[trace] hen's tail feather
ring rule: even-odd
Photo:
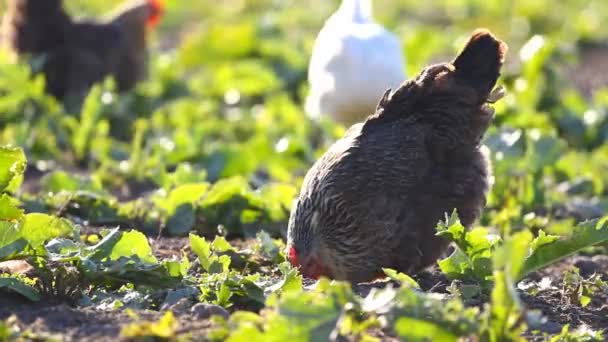
[[[507,49],[507,45],[493,36],[487,29],[476,29],[461,52],[452,63],[442,63],[426,67],[423,72],[416,77],[408,80],[392,93],[390,90],[385,93],[378,104],[376,112],[367,119],[363,129],[368,129],[379,123],[386,123],[397,119],[401,120],[406,119],[416,120],[416,117],[406,115],[413,110],[420,98],[428,95],[425,89],[433,86],[438,75],[449,72],[476,90],[481,100],[487,98],[500,75],[500,70],[504,62]]]
[[[11,0],[7,2],[7,9],[2,19],[1,32],[3,48],[8,49],[12,54],[19,55],[31,53],[44,53],[63,42],[63,31],[67,25],[71,24],[71,19],[64,9],[62,0]]]
[[[480,91],[488,94],[494,86],[500,74],[500,69],[503,65],[508,48],[506,44],[495,37],[491,32],[486,29],[477,29],[473,34],[461,52],[452,63],[456,69],[457,75],[471,84]]]

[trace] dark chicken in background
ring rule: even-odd
[[[475,31],[459,56],[452,62],[429,66],[416,77],[407,81],[391,94],[389,90],[381,100],[375,113],[363,123],[355,125],[320,158],[307,173],[298,200],[291,214],[288,230],[288,257],[294,266],[299,266],[303,275],[310,278],[322,276],[355,282],[370,281],[382,275],[382,268],[391,268],[408,273],[416,272],[434,263],[449,243],[435,235],[437,223],[456,208],[463,224],[469,228],[478,217],[485,203],[489,186],[490,166],[480,142],[493,118],[494,112],[490,105],[505,95],[501,88],[494,90],[508,47],[485,29]]]
[[[80,102],[86,95],[93,84],[109,76],[114,76],[119,91],[128,91],[146,77],[147,67],[146,34],[158,23],[162,10],[160,0],[134,0],[126,2],[106,20],[98,22],[75,21],[65,11],[62,0],[8,0],[8,9],[3,19],[2,28],[2,36],[5,47],[17,57],[28,56],[41,59],[41,70],[46,78],[47,92],[61,100]]]

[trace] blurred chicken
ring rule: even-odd
[[[8,0],[8,9],[3,19],[2,28],[3,41],[6,48],[18,57],[29,55],[34,58],[40,58],[42,71],[46,78],[48,92],[61,100],[71,99],[82,99],[88,92],[91,86],[109,76],[114,76],[119,91],[125,91],[132,88],[146,76],[147,68],[146,33],[158,23],[162,10],[160,0],[133,0],[126,3],[107,19],[100,22],[74,21],[64,10],[62,0]]]
[[[389,89],[382,98],[375,113],[364,122],[355,125],[316,162],[306,176],[297,202],[291,214],[288,230],[288,256],[294,266],[299,266],[304,276],[311,278],[322,276],[356,282],[369,281],[382,275],[382,268],[390,268],[409,273],[418,271],[434,263],[447,246],[447,242],[434,234],[437,223],[456,208],[464,225],[468,227],[477,219],[486,201],[490,168],[479,143],[493,118],[494,110],[490,105],[505,95],[501,88],[494,89],[508,47],[486,30],[476,30],[458,57],[453,62],[429,66],[416,77],[407,81],[391,94]]]
[[[306,101],[306,112],[313,118],[328,114],[336,121],[348,125],[362,121],[374,111],[378,99],[387,88],[396,88],[405,78],[403,51],[399,39],[373,20],[371,0],[343,0],[340,7],[327,21],[316,39],[308,71],[310,93]]]

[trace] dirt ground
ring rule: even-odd
[[[599,292],[593,295],[591,303],[584,308],[578,302],[571,303],[563,288],[563,276],[565,271],[573,267],[579,267],[582,277],[589,277],[595,273],[601,275],[604,281],[608,280],[608,255],[596,255],[594,256],[578,256],[572,257],[560,263],[531,275],[525,281],[540,284],[541,290],[534,295],[529,295],[523,292],[521,294],[526,307],[531,310],[540,310],[548,319],[555,329],[560,329],[561,325],[568,324],[572,327],[586,326],[595,330],[608,329],[608,292]]]
[[[79,308],[64,302],[55,302],[31,303],[14,296],[0,295],[0,320],[5,320],[12,316],[13,324],[40,337],[55,337],[67,341],[116,341],[127,340],[119,336],[122,327],[137,320],[123,310],[107,311],[99,311],[92,308]],[[594,329],[608,328],[608,293],[599,293],[595,295],[591,304],[584,308],[577,304],[570,304],[563,295],[562,286],[564,271],[573,266],[579,267],[582,276],[587,277],[594,273],[602,274],[604,280],[608,280],[608,256],[602,255],[593,256],[577,256],[569,258],[553,266],[533,274],[522,282],[528,286],[533,285],[543,289],[533,296],[520,291],[521,297],[528,309],[541,311],[547,320],[540,326],[535,328],[548,333],[559,333],[563,324],[569,324],[574,328],[584,325]],[[172,307],[179,324],[179,334],[187,333],[194,337],[204,336],[211,326],[208,319],[200,318],[200,314],[191,308],[191,304],[186,305],[182,303]],[[188,243],[187,238],[150,238],[156,254],[160,257],[179,256]],[[449,282],[438,269],[433,268],[414,276],[424,290],[445,293]],[[134,310],[141,320],[158,320],[164,315],[160,312],[148,310]],[[383,287],[386,283],[364,284],[353,286],[354,291],[364,296],[374,287]],[[394,338],[379,331],[373,334],[387,341]]]

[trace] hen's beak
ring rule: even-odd
[[[317,279],[322,276],[327,275],[324,267],[316,255],[311,254],[301,268],[301,272],[304,277],[312,279]]]

